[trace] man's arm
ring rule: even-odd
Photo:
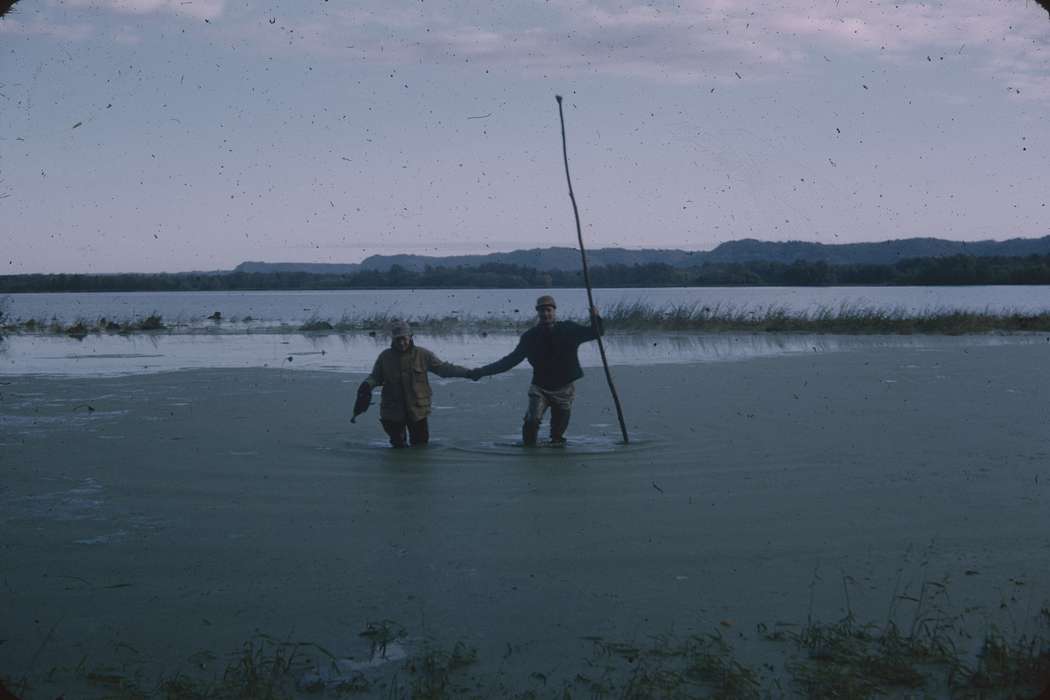
[[[525,335],[523,334],[518,344],[512,352],[497,361],[471,371],[470,378],[487,376],[501,373],[509,370],[521,363],[526,358],[527,354]]]
[[[372,388],[383,383],[382,374],[382,365],[381,356],[376,361],[370,374],[358,387],[351,423],[355,423],[357,416],[366,412],[371,404]]]
[[[382,353],[375,362],[371,371],[362,384],[363,387],[366,383],[370,390],[375,387],[384,384],[382,366]]]
[[[590,307],[590,325],[586,326],[576,323],[572,323],[573,330],[577,337],[579,343],[595,340],[599,337],[604,335],[604,326],[602,320],[598,314],[596,307]]]
[[[470,370],[464,367],[440,360],[433,352],[427,351],[425,358],[426,366],[428,370],[441,377],[454,377],[465,378],[470,376]]]

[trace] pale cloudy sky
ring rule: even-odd
[[[575,244],[575,231],[564,178],[555,94],[565,95],[570,164],[588,246],[667,247],[702,250],[736,238],[840,242],[923,236],[968,240],[1050,235],[1050,15],[1031,0],[684,0],[680,2],[297,0],[24,0],[0,24],[0,236],[3,273],[222,270],[245,260],[355,262],[372,253],[456,254]]]

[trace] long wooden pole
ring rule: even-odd
[[[572,204],[582,261],[582,267],[589,305],[589,309],[595,309],[594,304],[584,244],[582,234],[578,209],[572,187],[568,161],[565,128],[561,95],[555,95],[558,106],[563,150],[563,157],[570,199]],[[615,406],[624,444],[630,443],[619,398],[610,371],[601,335],[596,338],[605,374]]]

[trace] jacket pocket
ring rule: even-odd
[[[413,394],[415,395],[417,404],[422,405],[429,405],[432,392],[428,382],[427,371],[421,368],[413,368],[412,378],[413,384]]]

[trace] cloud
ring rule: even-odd
[[[777,78],[787,70],[796,75],[828,53],[873,55],[884,61],[915,61],[929,53],[965,50],[986,74],[1031,86],[1048,81],[1044,46],[1050,29],[1043,9],[1024,0],[899,0],[893,4],[866,0],[683,0],[675,4],[581,0],[554,2],[520,2],[505,6],[485,2],[429,0],[409,8],[382,3],[343,8],[333,5],[323,15],[297,25],[294,18],[282,18],[298,39],[293,43],[277,32],[271,43],[319,53],[347,55],[379,65],[458,65],[468,61],[508,67],[529,74],[620,76],[669,83],[706,83]]]
[[[44,36],[64,41],[79,41],[89,37],[94,33],[91,25],[83,22],[71,23],[47,21],[36,18],[25,20],[11,16],[6,16],[0,24],[0,35],[6,34],[19,35]]]
[[[93,9],[107,9],[115,13],[142,15],[160,13],[181,15],[199,19],[214,19],[222,15],[226,0],[65,0],[65,5],[72,7],[89,7]]]

